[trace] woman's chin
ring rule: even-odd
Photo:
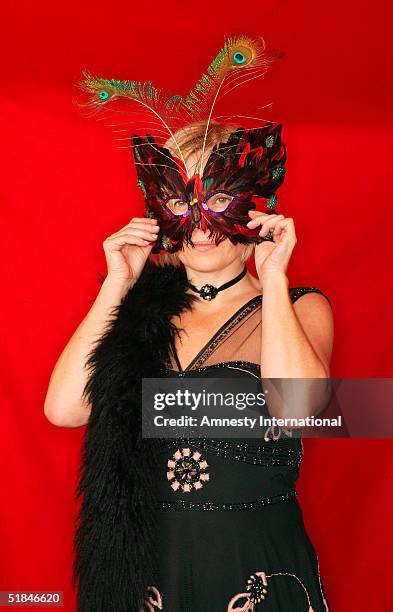
[[[189,254],[185,257],[179,257],[184,265],[198,272],[211,272],[223,269],[237,259],[237,254],[227,254],[220,252],[217,248],[201,252],[196,251],[191,254]]]
[[[217,245],[213,242],[209,243],[209,241],[202,238],[199,244],[196,239],[192,244],[187,245],[182,251],[178,253],[180,259],[184,265],[200,272],[209,272],[218,270],[224,268],[241,256],[242,249],[237,245],[231,245],[227,239],[222,241]]]

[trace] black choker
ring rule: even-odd
[[[224,284],[219,287],[216,287],[210,284],[206,284],[199,289],[189,282],[188,281],[188,286],[195,292],[199,294],[204,300],[211,300],[215,298],[218,292],[230,287],[239,281],[244,277],[247,272],[246,264],[241,273],[231,280]]]

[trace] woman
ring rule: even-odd
[[[223,231],[217,240],[200,218],[195,218],[176,253],[153,255],[152,251],[162,230],[156,217],[136,217],[104,241],[108,272],[95,302],[62,353],[51,377],[44,412],[51,422],[60,426],[79,426],[89,423],[91,407],[87,399],[101,397],[103,410],[112,390],[123,383],[117,375],[113,339],[121,336],[123,355],[126,337],[119,304],[141,302],[140,311],[152,310],[160,295],[156,285],[164,278],[160,307],[169,312],[168,302],[173,294],[180,296],[166,324],[172,333],[162,343],[160,375],[164,377],[250,377],[254,379],[287,378],[328,378],[333,338],[333,320],[328,299],[316,288],[289,288],[287,269],[296,241],[294,220],[277,214],[266,214],[250,207],[242,236],[272,237],[257,244],[238,241]],[[141,610],[163,610],[172,612],[255,611],[327,612],[329,608],[319,572],[318,559],[305,530],[294,487],[302,455],[301,440],[282,430],[277,436],[244,440],[164,440],[155,456],[147,490],[155,496],[155,535],[144,547],[154,546],[159,562],[149,582]],[[222,128],[213,122],[209,129],[209,146],[205,149],[205,129],[197,123],[177,134],[190,177],[203,171],[216,144],[225,141]],[[100,588],[98,581],[94,582],[84,556],[85,580],[79,607],[80,611],[122,609],[138,612],[136,607],[118,608],[103,589],[100,597],[86,595],[87,584]],[[173,220],[189,218],[198,198],[188,200],[173,194],[164,202]],[[225,216],[232,198],[228,190],[214,191],[206,212]],[[108,346],[87,363],[94,366],[94,389],[88,382],[86,361],[97,341],[105,337]],[[144,346],[156,346],[145,324],[143,334],[145,342],[135,349],[143,365],[143,375],[149,376],[148,358],[143,355]],[[85,508],[84,541],[99,546],[104,532],[87,532],[92,505]],[[136,293],[146,270],[154,262],[153,283],[147,281],[145,292]],[[254,253],[257,277],[244,270],[244,262]],[[129,586],[112,574],[106,585],[114,584],[125,593]],[[113,530],[105,552],[117,541],[116,519],[106,527]],[[142,453],[140,462],[134,462],[135,471],[144,473],[145,457]],[[305,404],[292,416],[310,415],[310,407]],[[148,162],[139,173],[146,194],[146,178],[142,170],[150,171]],[[94,568],[111,559],[101,553]],[[167,150],[175,152],[173,140],[166,142]],[[114,328],[108,327],[108,321],[115,312]],[[170,236],[179,240],[178,225]],[[137,328],[134,309],[131,327]],[[185,278],[184,296],[179,289]],[[91,425],[91,441],[97,434]],[[105,387],[105,378],[113,385]],[[139,553],[146,554],[141,543]]]

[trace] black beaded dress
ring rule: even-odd
[[[157,487],[159,492],[158,529],[159,568],[155,583],[147,588],[143,612],[266,612],[330,612],[319,569],[318,558],[304,526],[301,508],[297,499],[295,486],[303,453],[302,441],[276,429],[266,433],[265,438],[229,439],[167,439],[163,445],[157,472]],[[260,377],[261,318],[262,296],[258,295],[248,301],[221,327],[187,367],[183,371],[173,345],[170,361],[163,366],[162,377]],[[292,303],[308,292],[323,293],[315,287],[297,287],[289,289]]]

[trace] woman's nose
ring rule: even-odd
[[[191,217],[193,224],[196,225],[200,222],[202,216],[201,214],[201,210],[197,198],[195,198],[190,201]]]

